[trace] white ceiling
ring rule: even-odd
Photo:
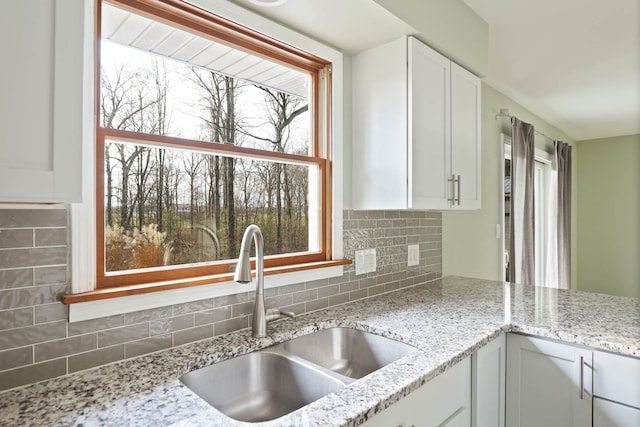
[[[582,140],[640,133],[640,0],[463,0],[489,24],[489,50],[487,83],[577,140]]]
[[[415,30],[372,0],[289,0],[280,6],[259,6],[248,0],[230,0],[230,1],[334,47],[348,53],[356,53],[387,42],[406,34],[412,34]]]
[[[486,82],[576,140],[580,140],[640,133],[640,0],[462,0],[489,23],[489,64]],[[230,0],[240,5],[349,53],[356,53],[406,34],[414,34],[415,30],[372,0],[290,0],[283,5],[275,7],[256,6],[248,0]]]

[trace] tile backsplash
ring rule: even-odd
[[[68,309],[58,300],[68,289],[68,215],[66,209],[0,209],[0,391],[11,388],[176,346],[249,327],[253,304],[253,292],[248,292],[68,324]],[[299,314],[337,305],[441,278],[442,253],[441,216],[439,212],[413,211],[344,211],[343,234],[344,258],[354,259],[354,250],[377,248],[377,272],[356,276],[354,265],[345,266],[342,277],[299,283],[266,290],[266,306],[291,310]],[[410,243],[420,246],[420,264],[407,268],[407,247]]]

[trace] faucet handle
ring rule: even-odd
[[[296,314],[294,312],[290,311],[280,311],[280,314],[290,318],[295,319],[296,318]]]
[[[267,310],[266,315],[267,322],[273,321],[278,319],[284,316],[291,318],[295,318],[296,316],[297,315],[293,312],[289,311],[282,311],[276,308],[272,308]]]

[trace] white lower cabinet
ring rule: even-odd
[[[640,409],[628,406],[596,397],[593,402],[593,427],[636,427],[640,426]]]
[[[511,427],[587,427],[592,425],[592,364],[593,352],[587,349],[559,342],[508,333],[507,341],[506,426]]]
[[[367,427],[441,427],[618,427],[640,427],[640,359],[591,349],[558,341],[510,333],[500,336],[468,357],[363,424]]]
[[[613,354],[600,351],[594,351],[594,368],[593,389],[594,393],[593,414],[593,427],[640,427],[640,359]]]
[[[362,425],[368,427],[411,427],[469,427],[471,422],[471,358],[467,358],[450,368],[404,398],[400,400],[382,412],[376,415]]]
[[[505,422],[506,350],[506,338],[503,334],[477,351],[472,356],[472,427],[505,427]]]

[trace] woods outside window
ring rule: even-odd
[[[230,272],[235,264],[243,229],[252,222],[260,226],[265,237],[266,267],[330,260],[330,184],[328,115],[330,75],[328,62],[180,1],[111,1],[101,3],[99,33],[99,70],[96,184],[97,188],[97,283],[99,288],[179,280],[196,281],[204,276]]]

